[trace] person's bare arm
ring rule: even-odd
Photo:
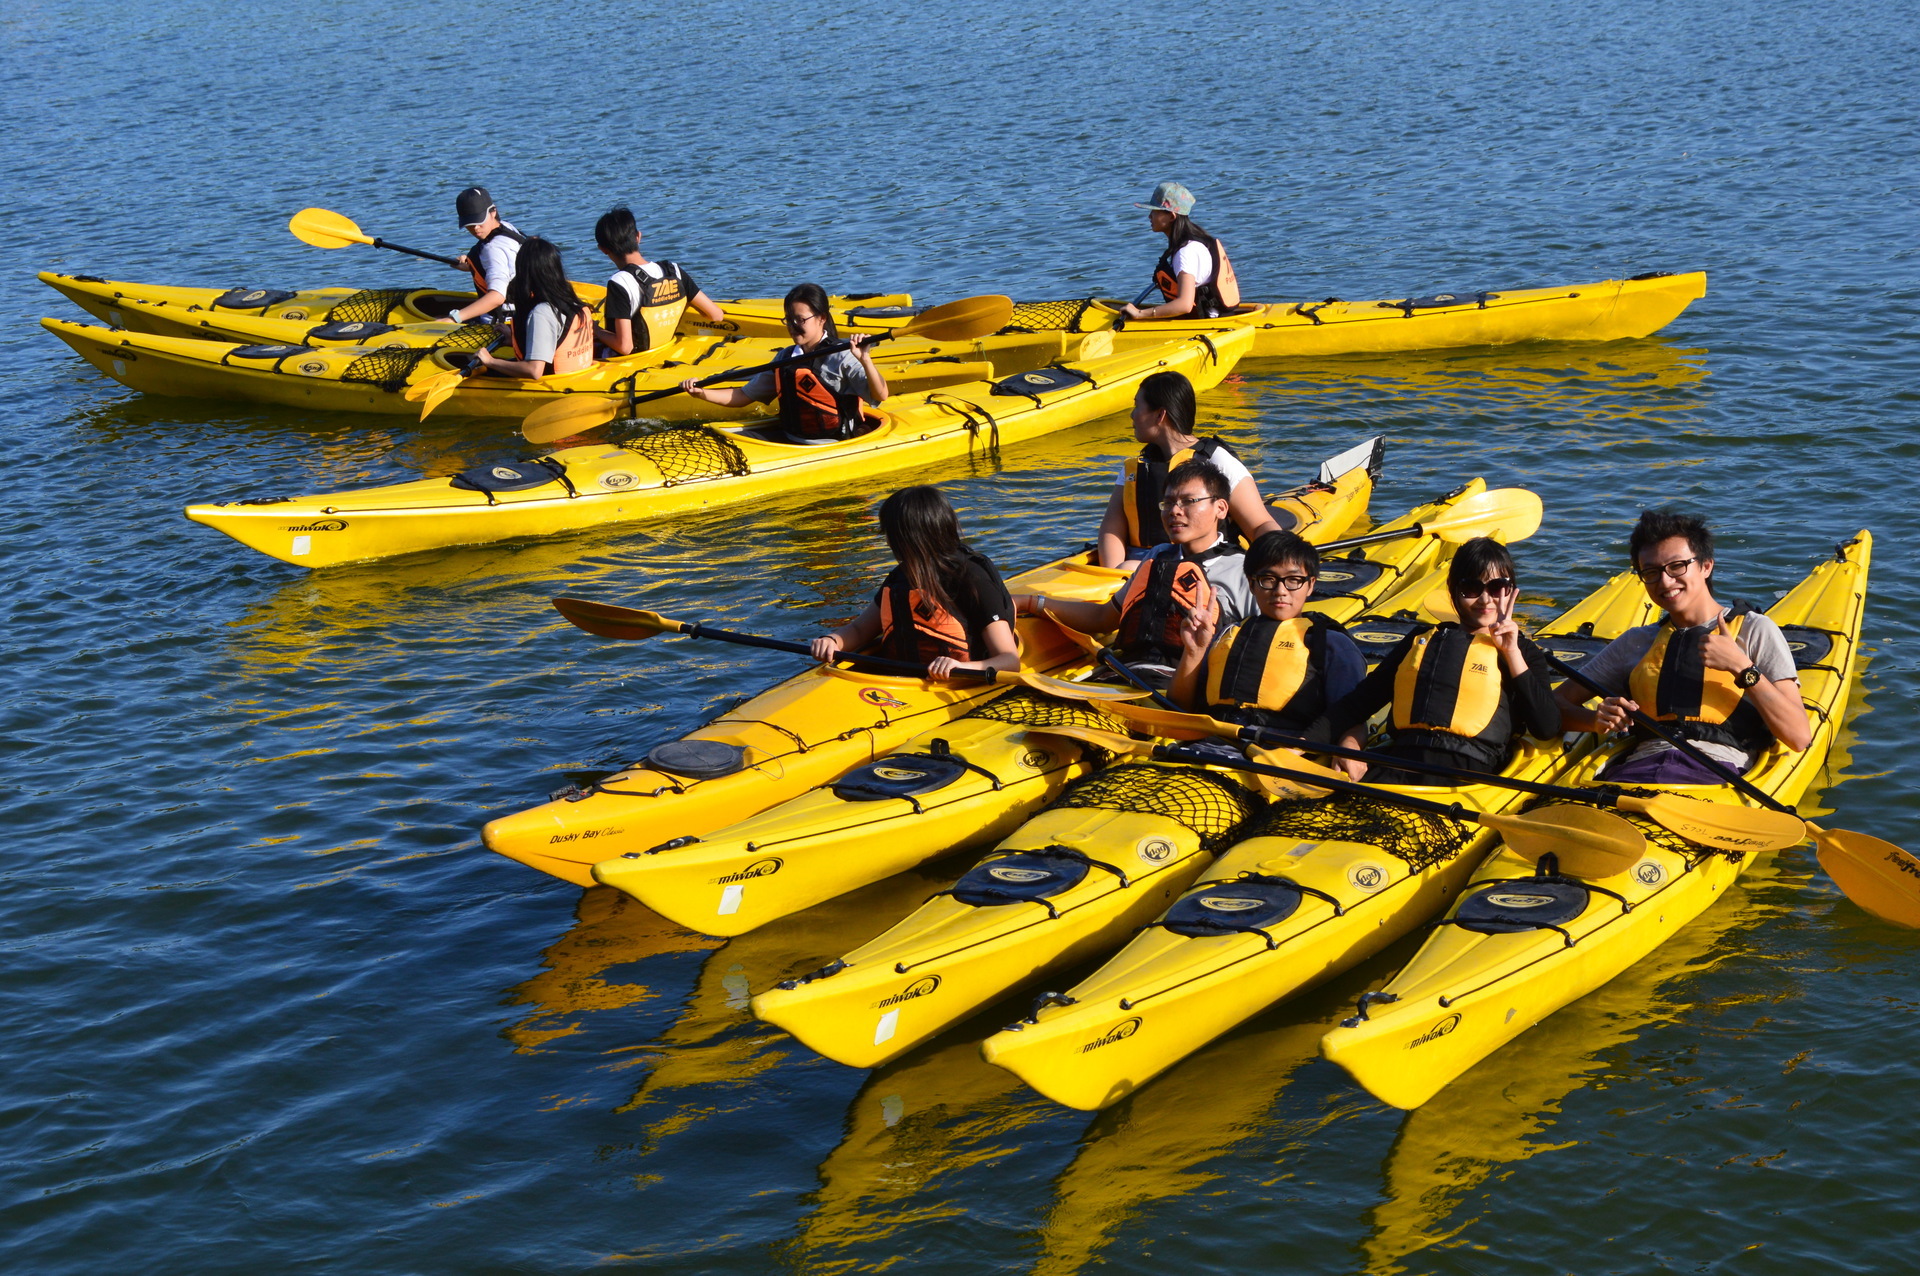
[[[1116,483],[1102,518],[1096,542],[1096,560],[1101,567],[1118,568],[1126,561],[1128,546],[1126,542],[1127,528],[1124,507],[1124,488]]]

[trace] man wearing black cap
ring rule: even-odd
[[[500,218],[486,188],[474,186],[460,192],[456,199],[458,222],[480,242],[474,251],[459,258],[460,264],[472,274],[476,291],[481,294],[476,301],[450,311],[447,318],[456,324],[483,320],[505,303],[507,289],[515,274],[518,251],[526,236]]]

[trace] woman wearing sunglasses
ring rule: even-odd
[[[1329,710],[1325,727],[1330,737],[1349,748],[1361,748],[1369,718],[1390,704],[1390,739],[1379,751],[1398,757],[1476,772],[1497,772],[1505,763],[1517,733],[1547,740],[1562,733],[1561,716],[1543,654],[1511,618],[1517,595],[1517,574],[1507,547],[1485,537],[1463,543],[1450,564],[1447,589],[1458,618],[1410,634],[1347,696]],[[1348,760],[1340,763],[1353,777],[1391,784],[1443,784],[1447,781]]]
[[[1215,640],[1215,623],[1205,615],[1191,615],[1181,630],[1182,650],[1170,695],[1183,706],[1225,720],[1300,734],[1315,726],[1327,709],[1355,690],[1367,674],[1365,656],[1337,622],[1304,611],[1318,581],[1318,549],[1293,532],[1275,531],[1259,537],[1245,555],[1245,572],[1259,613],[1228,628]]]
[[[778,400],[780,441],[806,445],[834,443],[864,433],[873,423],[862,410],[862,402],[878,405],[889,395],[888,384],[866,348],[868,336],[855,334],[844,348],[835,343],[827,352],[819,349],[837,335],[825,291],[819,284],[807,283],[794,287],[784,298],[785,323],[796,344],[781,352],[780,358],[817,355],[781,368],[757,374],[742,387],[701,387],[690,377],[680,387],[691,396],[722,406],[735,407]]]

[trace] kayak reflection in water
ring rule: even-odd
[[[1644,511],[1629,538],[1629,556],[1653,603],[1668,613],[1658,624],[1630,629],[1587,661],[1581,672],[1612,693],[1590,710],[1587,691],[1569,680],[1557,692],[1563,717],[1570,728],[1613,733],[1630,729],[1630,710],[1641,710],[1715,759],[1742,773],[1775,741],[1797,753],[1807,748],[1813,736],[1792,653],[1778,623],[1746,602],[1720,603],[1710,590],[1715,561],[1712,535],[1702,519],[1668,510]],[[1637,728],[1638,747],[1601,777],[1609,783],[1719,784],[1722,778],[1653,734]]]
[[[1178,371],[1161,371],[1144,378],[1137,392],[1132,411],[1133,435],[1143,446],[1139,456],[1124,463],[1100,525],[1097,544],[1098,562],[1104,567],[1116,567],[1127,561],[1144,558],[1151,549],[1167,542],[1159,511],[1168,472],[1186,460],[1201,460],[1224,475],[1229,491],[1229,515],[1234,528],[1249,543],[1268,532],[1280,530],[1249,470],[1223,441],[1214,436],[1196,437],[1196,401],[1192,383]]]
[[[1220,632],[1205,614],[1190,615],[1181,628],[1182,651],[1171,685],[1171,697],[1185,709],[1203,711],[1219,719],[1301,735],[1319,723],[1322,743],[1328,738],[1323,714],[1356,689],[1367,673],[1365,656],[1337,621],[1304,611],[1319,574],[1319,552],[1312,544],[1291,532],[1273,531],[1258,538],[1245,554],[1244,569],[1258,613]]]
[[[889,395],[889,387],[866,347],[868,336],[854,335],[843,348],[836,342],[816,357],[758,374],[741,387],[702,387],[691,377],[680,386],[687,394],[721,406],[736,407],[778,400],[779,430],[787,442],[812,445],[833,443],[862,434],[875,423],[865,415],[862,402],[878,405]],[[815,354],[828,339],[837,337],[825,290],[818,284],[804,282],[787,293],[784,301],[785,323],[796,344],[781,353],[782,358]]]
[[[1448,591],[1459,622],[1447,621],[1407,635],[1353,691],[1328,710],[1326,723],[1316,723],[1309,734],[1324,730],[1346,748],[1362,748],[1367,721],[1381,708],[1391,704],[1391,740],[1379,751],[1406,759],[1484,773],[1498,772],[1506,764],[1516,733],[1547,740],[1562,734],[1562,721],[1543,654],[1511,618],[1517,595],[1517,574],[1508,548],[1485,536],[1461,544],[1448,569]],[[1366,763],[1343,759],[1339,764],[1358,780],[1397,785],[1447,783],[1385,766],[1369,770]]]
[[[1155,232],[1165,235],[1168,244],[1155,268],[1154,284],[1165,300],[1147,309],[1129,302],[1121,312],[1129,319],[1217,318],[1233,312],[1240,305],[1240,293],[1232,264],[1220,242],[1189,219],[1195,200],[1190,190],[1178,182],[1165,181],[1154,187],[1147,203],[1133,206],[1150,208],[1150,225]]]
[[[1151,549],[1109,601],[1102,603],[1050,599],[1026,594],[1015,600],[1020,615],[1037,614],[1042,604],[1055,619],[1085,634],[1118,631],[1113,647],[1116,656],[1152,685],[1166,688],[1184,651],[1183,630],[1192,618],[1205,617],[1217,628],[1235,624],[1255,610],[1244,570],[1244,550],[1226,533],[1230,491],[1225,476],[1210,463],[1188,458],[1169,471],[1158,509],[1169,540]]]
[[[509,331],[514,358],[503,359],[482,348],[474,357],[493,375],[538,380],[551,373],[562,374],[580,371],[592,363],[592,335],[594,330],[590,308],[577,297],[568,278],[558,249],[549,241],[537,236],[528,238],[520,249],[517,271],[508,287],[508,299],[513,311]]]
[[[992,560],[962,542],[957,516],[941,492],[934,486],[913,486],[893,493],[880,505],[879,522],[897,563],[864,611],[850,623],[810,643],[812,656],[824,663],[843,650],[871,650],[887,658],[927,664],[931,678],[946,678],[956,670],[1019,669],[1013,603]]]
[[[681,266],[671,261],[650,262],[640,250],[642,235],[629,208],[618,205],[600,218],[595,227],[596,246],[617,267],[608,280],[603,316],[606,327],[595,329],[595,337],[609,358],[648,350],[672,337],[685,310],[690,306],[711,323],[718,324],[726,319],[722,309],[705,294]]]

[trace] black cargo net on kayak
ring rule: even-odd
[[[387,320],[393,310],[403,305],[408,295],[408,290],[388,289],[357,291],[330,308],[323,317],[329,322],[381,322]]]
[[[492,323],[471,323],[462,325],[434,343],[433,349],[451,351],[472,351],[490,346],[501,334]]]
[[[388,392],[398,391],[407,385],[421,362],[431,357],[433,349],[420,347],[390,346],[370,351],[350,362],[340,375],[341,382],[366,384]]]
[[[1082,321],[1095,304],[1092,299],[1074,299],[1070,300],[1017,302],[1009,323],[999,331],[998,335],[1051,331],[1083,332]]]
[[[1260,807],[1259,800],[1244,787],[1200,768],[1128,763],[1085,778],[1071,785],[1048,809],[1096,809],[1158,815],[1174,820],[1198,835],[1203,848],[1215,852],[1231,842]]]
[[[1059,699],[1029,690],[1018,690],[990,701],[965,715],[969,718],[980,718],[1038,728],[1072,726],[1109,730],[1124,730],[1124,726],[1112,715],[1087,703]]]
[[[1323,800],[1287,800],[1274,803],[1255,819],[1241,838],[1272,837],[1307,842],[1344,841],[1373,846],[1403,862],[1415,873],[1456,856],[1480,826],[1411,810],[1370,797],[1343,795]]]
[[[747,475],[751,470],[743,452],[726,436],[709,427],[699,425],[670,428],[623,441],[620,446],[641,455],[658,468],[667,486],[700,479]]]

